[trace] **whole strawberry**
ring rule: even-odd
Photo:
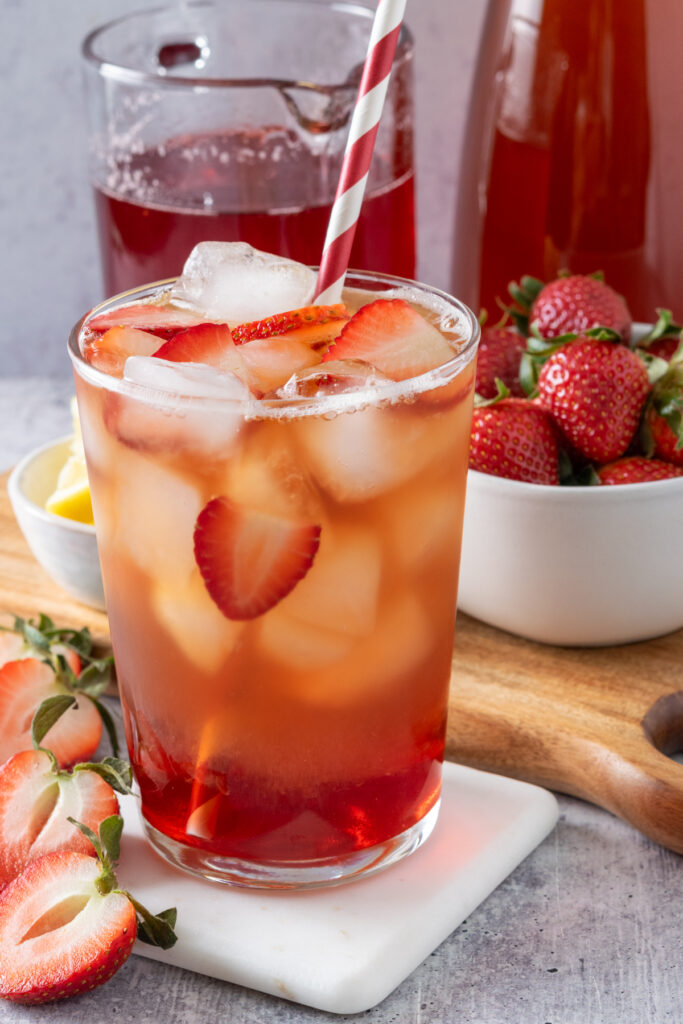
[[[554,485],[559,485],[559,459],[556,432],[549,416],[538,404],[527,399],[506,396],[499,399],[476,406],[473,413],[469,462],[470,468],[489,474],[532,483]]]
[[[630,456],[601,467],[597,470],[597,475],[601,483],[607,485],[617,485],[649,482],[683,476],[683,467],[678,467],[662,460],[640,456]]]
[[[637,355],[625,346],[614,341],[580,335],[557,347],[542,365],[537,382],[539,399],[574,447],[587,458],[600,463],[611,462],[625,453],[634,437],[650,387],[647,370]]]
[[[513,396],[524,397],[524,392],[519,379],[520,360],[525,348],[525,338],[516,330],[508,327],[494,326],[482,328],[477,360],[476,392],[485,399],[494,398],[497,393],[496,381],[500,380]]]
[[[580,334],[596,327],[603,327],[614,331],[626,343],[630,338],[632,318],[624,300],[598,276],[570,275],[562,276],[547,284],[530,277],[523,277],[519,285],[513,283],[509,290],[519,307],[510,311],[525,335],[530,330],[547,339],[557,338],[570,333]]]

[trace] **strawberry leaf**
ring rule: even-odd
[[[667,337],[674,337],[682,332],[683,327],[673,321],[673,316],[670,310],[657,308],[658,319],[649,333],[646,334],[638,343],[639,346],[646,348],[655,341]]]
[[[118,758],[120,748],[119,747],[118,737],[115,723],[111,715],[106,706],[94,697],[88,697],[95,706],[102,720],[105,729],[107,733],[114,757]]]
[[[133,905],[138,915],[138,938],[148,944],[158,946],[163,949],[171,948],[178,940],[174,930],[177,917],[177,908],[168,908],[157,915],[153,915],[127,891],[121,890],[128,898]]]
[[[508,291],[515,305],[503,308],[512,319],[520,333],[526,336],[529,332],[529,316],[531,308],[538,295],[544,286],[544,282],[528,275],[523,275],[519,282],[509,282]]]
[[[99,836],[104,855],[107,862],[112,871],[120,858],[120,844],[123,827],[123,818],[119,815],[111,815],[103,820],[100,824],[99,829]]]
[[[503,399],[510,396],[510,391],[500,379],[496,377],[495,382],[497,390],[497,394],[491,398],[485,398],[479,394],[475,394],[474,403],[475,407],[479,408],[484,407],[488,407],[494,405]]]
[[[103,857],[103,850],[98,836],[86,825],[78,821],[69,815],[66,819],[77,828],[92,844],[96,852],[98,858],[102,863]]]
[[[15,631],[20,632],[24,638],[27,645],[39,651],[45,652],[49,652],[50,648],[50,643],[42,631],[30,622],[22,619],[15,619]]]
[[[519,375],[520,383],[527,396],[531,397],[536,390],[539,372],[539,365],[528,351],[521,355]]]
[[[113,756],[104,758],[102,762],[82,762],[75,766],[73,771],[92,771],[99,775],[116,791],[123,794],[133,794],[132,783],[133,779],[131,766],[126,760]]]
[[[67,694],[60,694],[48,698],[42,702],[34,714],[31,725],[31,735],[34,748],[39,749],[45,736],[53,726],[70,707],[76,703],[75,696]]]
[[[596,340],[607,341],[611,341],[617,343],[621,343],[622,339],[620,334],[607,326],[602,326],[598,325],[583,332],[586,336]]]
[[[101,695],[109,685],[113,663],[113,657],[109,657],[102,659],[93,659],[81,673],[77,680],[73,684],[73,688],[93,698]]]

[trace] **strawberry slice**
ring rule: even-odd
[[[166,949],[175,943],[175,909],[169,909],[156,916],[152,915],[125,891],[119,889],[114,868],[119,855],[122,819],[111,815],[102,822],[97,836],[88,826],[70,819],[72,826],[81,830],[94,847],[98,858],[74,851],[49,853],[33,862],[0,893],[0,998],[26,1004],[37,1004],[64,998],[93,988],[107,981],[128,958],[136,937]]]
[[[232,371],[241,366],[240,356],[233,341],[231,331],[227,324],[203,323],[182,331],[165,343],[153,353],[158,358],[176,362],[188,362],[208,364],[224,371]]]
[[[235,344],[239,345],[256,340],[284,336],[299,341],[312,348],[319,349],[327,346],[340,332],[349,317],[346,307],[342,303],[333,305],[313,305],[273,315],[264,319],[243,324],[233,329],[233,337]]]
[[[202,323],[202,317],[195,313],[166,306],[140,303],[104,312],[87,321],[86,328],[92,331],[106,331],[114,327],[124,326],[150,332],[162,338],[170,338],[180,330]]]
[[[159,348],[159,338],[155,335],[135,328],[124,326],[116,326],[100,335],[90,335],[84,340],[83,355],[88,363],[104,373],[114,376],[122,377],[127,357],[134,355],[151,356]]]
[[[194,535],[195,558],[208,592],[222,613],[229,619],[244,620],[255,618],[274,606],[291,591],[310,569],[319,545],[321,529],[320,525],[296,522],[241,506],[223,495],[210,501],[197,518]]]
[[[32,745],[31,725],[34,714],[43,701],[51,697],[69,695],[69,689],[59,681],[54,670],[46,663],[33,657],[6,663],[0,670],[0,764],[19,751],[30,749]],[[77,700],[47,732],[42,744],[53,752],[61,766],[67,766],[89,759],[98,747],[102,729],[100,716],[93,702],[87,696],[80,696]]]
[[[439,366],[453,358],[454,351],[438,330],[421,316],[404,299],[379,299],[361,308],[345,325],[339,337],[323,357],[323,362],[344,359],[365,360],[393,380],[398,381],[419,375]]]
[[[70,814],[96,832],[102,820],[118,812],[118,803],[114,790],[100,774],[85,767],[71,774],[58,771],[49,753],[44,750],[25,750],[11,757],[0,769],[0,888],[23,871],[28,863],[46,854],[63,850],[72,850],[91,855],[95,852],[85,836],[67,821]]]

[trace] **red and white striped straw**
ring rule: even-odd
[[[384,103],[407,0],[379,0],[374,20],[356,104],[351,119],[348,138],[335,198],[331,212],[316,287],[316,302],[322,304],[335,303],[340,301],[344,281],[349,264],[352,245],[362,204],[379,123]]]

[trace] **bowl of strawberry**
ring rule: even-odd
[[[472,431],[459,593],[459,609],[499,628],[544,643],[572,646],[597,646],[636,642],[683,628],[683,547],[676,537],[683,522],[683,343],[681,329],[663,309],[655,325],[634,324],[624,300],[598,277],[568,275],[546,285],[530,277],[509,288],[514,301],[507,323],[482,330]]]

